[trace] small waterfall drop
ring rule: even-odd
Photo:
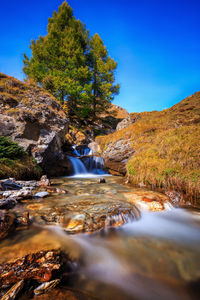
[[[75,175],[82,174],[86,174],[87,172],[87,171],[84,165],[80,159],[75,157],[68,157],[70,160],[73,166],[74,174]]]
[[[105,169],[104,165],[104,161],[102,157],[96,155],[87,145],[79,146],[74,145],[72,148],[73,148],[73,152],[74,156],[68,156],[68,157],[72,164],[74,173],[73,176],[84,177],[88,176],[90,177],[94,177],[98,175],[108,175],[108,173]]]

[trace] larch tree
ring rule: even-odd
[[[108,52],[102,40],[98,34],[91,37],[90,46],[90,68],[92,75],[92,88],[91,99],[93,120],[97,119],[97,114],[103,112],[110,107],[110,103],[119,92],[119,88],[120,88],[119,84],[115,84],[115,71],[117,66],[117,62],[115,62],[109,55],[108,57]]]
[[[67,101],[68,113],[82,118],[86,117],[90,109],[91,79],[91,73],[86,63],[89,46],[89,33],[79,19],[77,21],[73,15],[72,9],[65,0],[59,8],[58,11],[53,13],[53,17],[48,20],[47,34],[44,38],[40,36],[38,40],[32,40],[30,47],[32,51],[32,57],[29,59],[25,53],[24,56],[24,66],[23,70],[28,79],[34,79],[38,84],[46,89],[54,95],[59,100],[62,105]]]
[[[81,121],[89,119],[95,121],[98,114],[106,110],[109,106],[114,97],[119,91],[119,85],[114,85],[115,79],[114,74],[117,64],[108,54],[107,50],[98,34],[96,34],[90,38],[89,33],[84,24],[79,20],[75,19],[72,9],[65,0],[57,11],[59,12],[54,11],[53,17],[48,19],[47,35],[43,37],[41,36],[36,40],[32,40],[30,47],[32,54],[31,59],[24,53],[24,66],[23,71],[28,79],[32,79],[51,93],[59,100],[71,119],[75,118]]]

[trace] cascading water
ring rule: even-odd
[[[74,175],[82,174],[86,174],[87,172],[87,171],[84,165],[80,159],[75,157],[68,157],[70,160],[72,164],[74,172]]]
[[[108,173],[105,169],[104,165],[104,161],[102,157],[95,155],[91,149],[89,147],[85,146],[78,146],[78,147],[74,145],[72,148],[73,148],[73,152],[74,156],[68,156],[72,164],[74,172],[73,176],[86,176],[93,177],[97,175],[108,175]]]

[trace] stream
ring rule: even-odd
[[[73,263],[73,272],[66,275],[67,279],[57,290],[57,295],[54,289],[43,295],[34,297],[34,299],[102,299],[109,300],[114,299],[118,300],[141,299],[178,299],[183,300],[200,298],[200,211],[193,209],[186,209],[174,208],[170,203],[167,197],[159,193],[144,189],[134,188],[123,184],[120,177],[110,176],[104,172],[89,172],[88,167],[92,170],[90,162],[87,167],[75,161],[74,176],[52,179],[52,187],[66,189],[68,194],[52,195],[43,199],[23,200],[14,210],[19,214],[28,210],[33,221],[32,225],[27,229],[17,231],[0,242],[0,264],[11,261],[19,257],[42,250],[61,249],[68,254]],[[101,159],[93,160],[100,171]],[[99,178],[103,176],[106,182],[99,184]],[[32,299],[28,295],[19,297],[19,299]],[[78,158],[72,157],[72,162]],[[69,291],[73,292],[69,296]]]
[[[17,232],[0,243],[0,263],[12,260],[17,256],[21,257],[26,254],[46,249],[63,249],[76,261],[74,274],[67,283],[67,287],[83,292],[79,299],[198,299],[199,295],[200,261],[200,236],[199,232],[200,224],[200,212],[193,210],[170,208],[163,211],[155,212],[140,211],[140,216],[127,218],[120,227],[109,227],[89,234],[83,233],[72,235],[66,232],[65,224],[59,224],[42,225],[36,222],[28,229]],[[130,192],[139,195],[147,192],[122,185],[119,177],[107,176],[105,184],[98,184],[98,178],[62,178],[53,180],[53,185],[66,188],[71,191],[71,194],[61,195],[40,200],[33,204],[29,201],[24,201],[24,205],[19,207],[25,209],[27,205],[32,216],[40,214],[44,210],[46,215],[49,208],[63,209],[63,205],[69,207],[78,214],[89,214],[109,213],[115,203],[121,203],[122,209],[129,209],[129,204],[124,201],[123,195]],[[60,299],[64,299],[66,286],[63,286]],[[49,298],[43,299],[51,299],[50,293]]]

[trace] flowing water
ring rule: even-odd
[[[74,175],[77,175],[84,174],[88,173],[84,165],[80,159],[75,157],[72,157],[68,156],[68,158],[69,158],[71,162],[73,167]]]
[[[63,294],[58,299],[65,299],[65,287],[80,292],[80,297],[71,299],[102,299],[109,300],[114,299],[118,300],[141,299],[199,299],[200,295],[199,285],[200,281],[200,212],[195,210],[177,209],[173,208],[169,205],[164,206],[163,211],[155,212],[149,212],[140,209],[140,213],[134,218],[127,217],[123,226],[111,228],[109,227],[89,234],[83,233],[75,235],[68,235],[63,224],[53,223],[49,225],[38,225],[36,217],[35,225],[26,230],[17,232],[0,243],[0,263],[11,260],[29,253],[40,250],[61,248],[68,253],[76,262],[74,269],[74,273],[62,289]],[[67,213],[75,212],[79,216],[86,215],[90,218],[101,213],[113,216],[119,221],[115,212],[128,210],[149,197],[158,197],[157,193],[139,189],[135,189],[122,185],[118,177],[106,177],[107,184],[98,184],[98,178],[62,178],[54,180],[53,184],[58,187],[67,188],[70,194],[49,197],[33,203],[29,200],[25,201],[18,209],[25,209],[29,206],[31,216],[37,216],[44,211],[47,215],[51,210],[62,212],[67,208]],[[50,292],[49,297],[43,299],[54,299]],[[131,201],[127,201],[127,195],[131,196]]]
[[[96,177],[96,175],[110,175],[107,171],[104,166],[104,161],[102,157],[95,155],[91,149],[89,147],[85,146],[78,146],[78,148],[75,144],[73,147],[73,152],[74,156],[68,156],[68,157],[72,164],[73,168],[73,176],[76,177]]]

